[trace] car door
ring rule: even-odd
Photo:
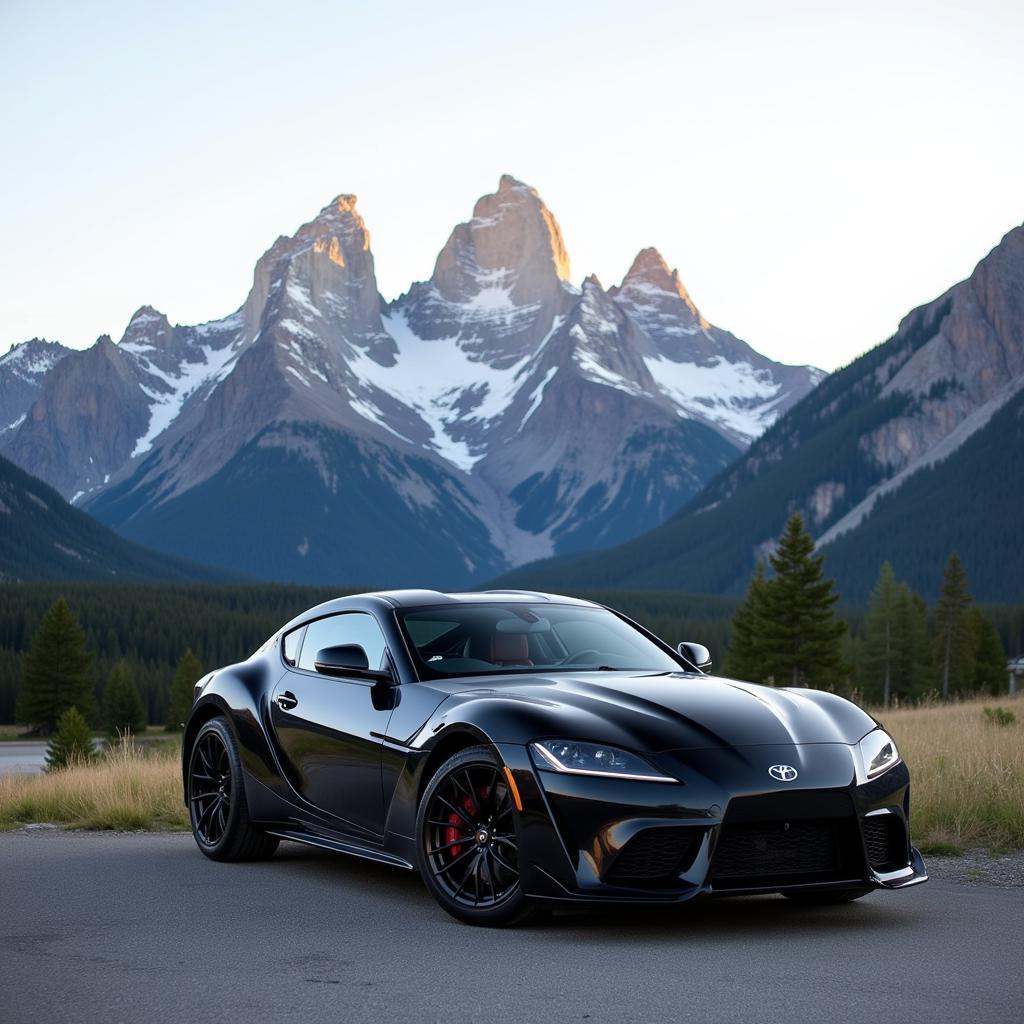
[[[317,652],[326,647],[355,643],[365,650],[370,668],[377,669],[389,664],[385,638],[373,615],[362,612],[349,612],[317,619],[285,636],[283,650],[288,669],[274,689],[271,705],[271,719],[291,781],[302,797],[323,811],[342,820],[351,832],[378,838],[382,835],[384,815],[381,776],[381,747],[391,713],[389,701],[380,699],[383,684],[364,679],[323,675],[314,668]]]

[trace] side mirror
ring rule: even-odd
[[[680,642],[677,647],[677,652],[699,672],[706,672],[711,668],[712,662],[710,650],[702,645],[690,642]]]
[[[345,676],[369,679],[376,681],[392,681],[391,672],[370,669],[365,651],[360,645],[348,644],[324,648],[318,651],[314,660],[314,667],[318,673],[333,676]]]

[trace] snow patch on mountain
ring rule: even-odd
[[[644,362],[662,392],[676,404],[681,416],[690,417],[695,413],[751,441],[761,434],[774,420],[776,413],[774,407],[780,395],[781,386],[768,370],[758,370],[746,363],[732,363],[721,357],[716,357],[708,367],[689,362],[677,362],[658,355],[644,357]]]
[[[290,300],[299,306],[303,313],[313,317],[321,317],[322,313],[312,301],[309,289],[296,280],[288,280],[286,287],[286,291]]]
[[[144,356],[145,345],[122,346],[133,352],[137,361],[148,377],[155,378],[161,386],[154,386],[153,382],[142,384],[142,390],[151,399],[149,423],[145,433],[139,438],[131,454],[135,458],[149,451],[155,439],[174,422],[187,399],[201,388],[217,383],[229,374],[242,346],[238,343],[218,349],[208,345],[197,346],[195,353],[201,358],[181,364],[177,373],[161,370]]]
[[[419,337],[410,326],[404,311],[397,310],[383,316],[384,328],[394,341],[397,349],[396,362],[391,366],[383,366],[361,350],[357,350],[349,365],[356,379],[377,388],[416,411],[432,431],[430,446],[442,458],[468,473],[486,453],[485,446],[472,444],[464,437],[469,427],[486,425],[506,412],[547,343],[564,321],[557,316],[534,354],[523,357],[507,367],[495,367],[460,345],[457,337],[426,339]],[[349,400],[356,412],[402,436],[388,425],[379,410],[368,408],[366,397]]]
[[[560,368],[556,366],[552,366],[546,371],[544,376],[540,382],[529,396],[530,404],[517,430],[517,433],[522,431],[523,428],[533,415],[542,402],[544,392],[548,384]]]
[[[61,345],[35,339],[12,346],[4,356],[0,357],[0,366],[13,376],[25,381],[37,380],[46,374],[69,351]]]
[[[25,420],[28,415],[23,413],[11,423],[0,428],[0,434],[9,431],[17,429]]]

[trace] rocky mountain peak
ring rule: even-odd
[[[499,180],[499,193],[514,191],[521,191],[530,193],[536,196],[537,194],[535,190],[510,174],[504,173]]]
[[[390,552],[401,580],[423,571],[422,551],[433,550],[439,565],[465,564],[464,576],[550,553],[566,544],[610,543],[662,520],[810,383],[763,359],[703,320],[656,249],[642,250],[620,288],[605,289],[594,274],[574,288],[560,226],[535,189],[507,173],[451,233],[437,259],[433,275],[388,305],[379,296],[369,235],[353,194],[342,193],[261,255],[245,305],[227,317],[195,326],[179,325],[148,304],[135,311],[118,346],[107,338],[6,398],[0,366],[0,443],[18,462],[119,524],[148,522],[161,547],[207,557],[194,543],[212,543],[220,561],[227,545],[241,541],[230,562],[248,567],[270,550],[287,578],[354,577],[349,548],[363,548],[382,516],[411,544],[408,555]],[[237,482],[262,495],[282,486],[282,472],[322,522],[317,540],[304,518],[297,534],[267,513],[265,543],[225,514],[212,534],[175,510],[179,499],[198,509],[238,507]],[[244,465],[228,503],[203,501]],[[338,545],[339,528],[354,544]]]
[[[23,423],[45,377],[70,351],[59,343],[36,337],[27,341],[12,345],[8,352],[0,356],[0,445],[4,434],[10,434]]]
[[[12,344],[7,353],[0,355],[0,366],[22,373],[44,373],[64,354],[69,350],[60,343],[39,337],[34,337],[26,341]]]
[[[558,223],[534,189],[507,174],[501,177],[497,192],[481,197],[474,206],[472,219],[456,226],[437,258],[431,280],[415,284],[392,308],[392,315],[399,315],[416,336],[426,339],[456,338],[460,347],[492,365],[506,367],[534,352],[559,318],[567,316],[579,293],[569,282],[569,261]]]
[[[331,337],[342,336],[362,347],[391,347],[380,321],[380,303],[369,233],[356,207],[356,195],[341,193],[325,206],[314,219],[301,226],[293,236],[279,238],[257,263],[253,285],[244,308],[246,335],[252,339],[276,326],[275,335],[285,332],[294,340],[316,337],[329,344]]]
[[[122,346],[128,346],[139,345],[147,348],[154,347],[154,343],[164,340],[170,335],[172,328],[166,315],[149,305],[142,305],[131,317],[121,341]]]
[[[318,219],[328,219],[332,217],[340,217],[346,214],[356,214],[357,197],[353,194],[342,193],[334,197],[321,211]]]
[[[969,280],[974,299],[1000,341],[1008,372],[1014,376],[1024,371],[1024,226],[1019,226],[1009,231],[987,257],[981,261]]]
[[[671,270],[659,251],[652,246],[639,251],[619,287],[611,289],[611,294],[619,299],[624,304],[634,307],[639,315],[660,313],[682,318],[693,329],[706,329],[709,325],[696,306],[682,282],[676,269]]]
[[[657,286],[666,291],[674,291],[679,280],[677,271],[671,270],[659,250],[654,247],[648,247],[639,251],[632,263],[622,283],[623,288],[629,284],[642,282]]]
[[[535,190],[507,174],[501,177],[497,192],[481,197],[474,206],[472,220],[457,226],[439,255],[431,281],[442,296],[449,300],[464,301],[485,290],[499,288],[507,291],[516,305],[547,301],[570,277],[570,262],[558,223]]]

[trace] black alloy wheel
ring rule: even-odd
[[[200,736],[193,749],[189,778],[189,803],[193,832],[200,843],[215,847],[222,839],[226,831],[232,796],[232,782],[229,758],[227,749],[217,732],[210,730]]]
[[[188,765],[187,788],[189,815],[195,841],[204,854],[214,860],[231,861],[264,859],[272,855],[280,842],[252,825],[246,804],[241,764],[234,738],[224,719],[213,718],[201,727],[194,741]]]
[[[517,812],[509,783],[494,752],[482,746],[464,750],[450,758],[433,777],[422,799],[418,815],[420,870],[429,889],[444,909],[461,920],[471,923],[497,925],[520,923],[534,914],[534,909],[521,893]]]

